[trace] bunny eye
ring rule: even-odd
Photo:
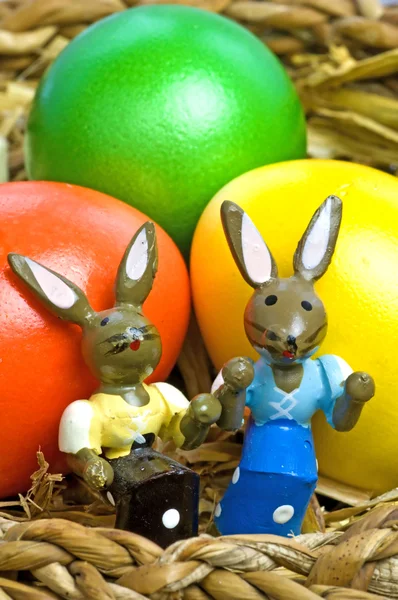
[[[101,322],[100,325],[103,326],[107,325],[107,324],[109,321],[110,320],[109,317],[105,317]]]
[[[265,303],[267,306],[271,306],[275,304],[277,304],[276,303],[278,299],[276,295],[270,295],[265,298]]]
[[[307,301],[302,301],[301,304],[302,308],[307,311],[311,311],[312,309],[313,308],[311,303]]]

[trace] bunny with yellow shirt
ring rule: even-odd
[[[148,385],[143,382],[155,369],[161,357],[161,341],[157,328],[143,315],[142,306],[151,289],[157,268],[157,250],[154,224],[147,222],[136,232],[123,257],[116,277],[116,302],[113,308],[98,313],[94,311],[85,295],[75,284],[31,259],[12,253],[8,258],[11,268],[46,306],[59,317],[79,325],[83,330],[82,347],[83,357],[93,374],[102,384],[89,400],[77,400],[67,407],[62,417],[59,430],[59,448],[67,454],[72,469],[94,489],[103,490],[110,502],[116,505],[117,515],[116,526],[132,530],[165,546],[179,539],[196,535],[199,480],[197,474],[151,448],[157,435],[164,441],[173,439],[177,447],[189,450],[200,445],[205,439],[211,425],[216,422],[225,430],[237,429],[242,421],[244,406],[243,391],[251,383],[254,373],[249,359],[237,358],[227,362],[223,372],[225,384],[216,394],[199,394],[190,403],[179,390],[165,382]]]

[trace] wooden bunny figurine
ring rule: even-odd
[[[32,260],[13,253],[8,258],[11,268],[55,315],[79,325],[83,329],[82,348],[85,361],[102,386],[87,400],[78,400],[69,405],[62,416],[59,432],[59,449],[68,454],[70,466],[94,489],[103,490],[103,494],[117,509],[117,527],[131,530],[166,546],[181,538],[197,534],[199,482],[198,474],[151,449],[156,435],[165,440],[173,439],[178,447],[189,449],[196,447],[204,441],[211,424],[219,422],[224,429],[234,429],[240,426],[245,405],[239,399],[242,391],[252,380],[254,372],[247,359],[233,359],[224,368],[226,383],[217,393],[218,398],[210,394],[197,395],[190,404],[179,390],[166,383],[147,385],[142,381],[154,371],[161,357],[161,339],[155,327],[143,314],[142,306],[151,289],[157,266],[157,250],[154,224],[148,222],[139,229],[128,247],[119,267],[116,283],[116,306],[97,314],[91,307],[84,293],[72,282]]]
[[[326,335],[327,321],[325,309],[314,289],[314,282],[326,272],[333,254],[341,222],[342,204],[339,198],[330,195],[315,213],[294,254],[294,276],[284,279],[278,278],[277,267],[271,254],[257,229],[244,211],[232,202],[224,202],[221,209],[222,223],[231,252],[244,279],[255,290],[245,309],[244,324],[247,337],[260,356],[254,367],[256,377],[246,391],[246,402],[251,412],[245,435],[241,461],[223,498],[215,512],[215,522],[221,534],[270,533],[284,536],[300,533],[302,522],[317,481],[317,467],[311,430],[311,418],[318,409],[323,410],[330,424],[338,431],[348,431],[356,425],[364,405],[375,393],[375,383],[368,373],[352,371],[345,361],[337,356],[325,355],[317,359],[312,359]],[[222,377],[218,377],[213,385],[213,392],[217,389]]]

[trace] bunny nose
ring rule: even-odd
[[[287,340],[288,344],[291,345],[295,345],[296,341],[296,337],[291,335],[288,335]]]

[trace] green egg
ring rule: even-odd
[[[244,28],[227,18],[194,8],[168,5],[138,7],[115,14],[94,24],[70,43],[45,74],[38,89],[29,119],[26,141],[26,164],[30,179],[69,182],[102,191],[126,202],[147,214],[167,230],[181,249],[187,254],[196,224],[203,209],[217,191],[236,176],[261,165],[304,157],[306,152],[305,118],[297,94],[282,65],[263,43]]]

